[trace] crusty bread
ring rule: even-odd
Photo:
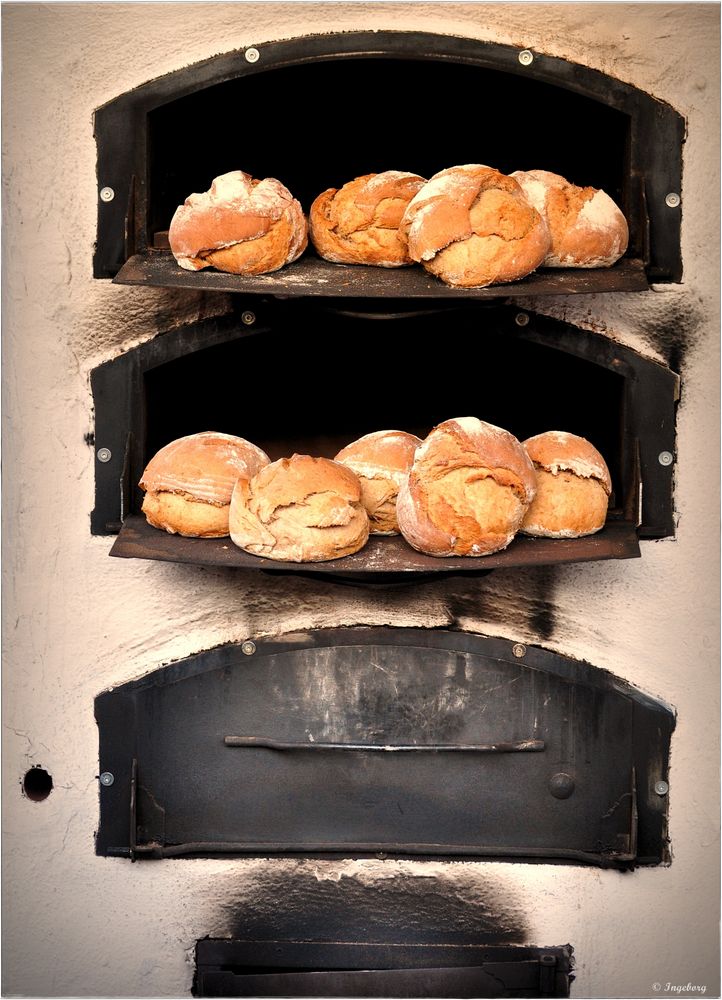
[[[533,271],[543,260],[549,250],[550,240],[546,222],[528,202],[516,181],[492,168],[477,164],[467,164],[449,168],[434,175],[420,190],[409,204],[399,228],[400,237],[407,242],[409,256],[448,284],[463,287],[485,286],[519,279]]]
[[[221,537],[229,534],[228,519],[230,501],[234,485],[240,476],[249,479],[271,461],[264,451],[242,438],[215,432],[201,432],[177,439],[160,449],[147,465],[139,485],[145,492],[142,509],[151,525],[169,532],[192,537]]]
[[[536,479],[532,464],[520,443],[510,432],[473,417],[464,417],[445,421],[434,428],[418,450],[408,478],[401,486],[397,502],[398,523],[404,538],[417,550],[433,556],[482,556],[504,549],[512,540],[535,493]]]
[[[179,265],[188,270],[197,270],[210,266],[224,272],[252,275],[274,271],[298,258],[307,245],[307,224],[300,204],[282,183],[274,178],[256,180],[243,171],[235,170],[215,178],[209,190],[203,193],[190,195],[174,214],[168,236],[171,249]]]
[[[398,238],[398,226],[409,202],[425,183],[425,179],[411,173],[390,170],[381,173],[364,175],[344,184],[340,189],[331,188],[323,192],[314,200],[309,213],[310,238],[320,256],[332,262],[352,264],[368,264],[386,267],[396,267],[413,263],[408,255],[405,243]]]
[[[562,538],[580,537],[599,531],[605,523],[611,486],[610,474],[604,459],[595,447],[585,438],[565,432],[548,431],[523,441],[523,445],[534,465],[537,476],[537,493],[525,516],[521,530],[528,535]]]
[[[370,533],[374,535],[397,535],[399,531],[396,515],[396,500],[400,486],[407,476],[413,462],[415,451],[422,443],[421,439],[404,431],[388,430],[369,433],[346,446],[335,456],[335,460],[350,468],[359,478],[362,491],[362,502],[369,516]]]
[[[627,250],[629,235],[627,222],[622,212],[608,194],[592,187],[580,187],[569,182],[563,176],[544,170],[515,171],[511,176],[517,180],[529,201],[546,220],[550,231],[551,248],[544,260],[544,266],[585,268],[608,267],[615,263]]]
[[[274,560],[297,562],[314,562],[334,559],[357,552],[367,541],[369,532],[368,517],[361,501],[361,487],[357,476],[346,467],[329,459],[300,455],[275,461],[263,469],[252,480],[239,479],[232,495],[229,520],[231,540],[245,551]]]

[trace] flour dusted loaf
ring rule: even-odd
[[[525,516],[521,530],[529,535],[559,538],[575,538],[595,533],[604,527],[612,484],[608,468],[604,459],[597,449],[585,438],[566,432],[548,431],[528,439],[522,443],[534,465],[537,477],[537,493]]]
[[[419,437],[402,431],[387,430],[370,433],[349,444],[336,455],[335,460],[350,468],[360,479],[362,494],[362,501],[369,518],[370,533],[374,535],[391,535],[399,533],[396,511],[396,501],[399,490],[412,465],[416,449],[423,443]]]
[[[169,231],[169,244],[176,260],[183,269],[197,270],[211,266],[221,271],[237,274],[254,275],[274,271],[298,258],[307,245],[307,224],[300,204],[282,183],[274,178],[256,180],[243,171],[235,170],[215,178],[209,190],[203,193],[190,195],[174,214]]]
[[[474,287],[516,280],[529,274],[542,262],[551,247],[547,224],[537,210],[531,205],[514,179],[484,165],[468,164],[449,168],[435,174],[410,202],[399,228],[400,237],[407,242],[409,256],[451,286]]]
[[[231,540],[246,552],[276,560],[296,562],[314,562],[334,559],[357,552],[367,541],[369,532],[368,517],[361,501],[361,485],[356,475],[345,466],[328,459],[296,454],[272,463],[264,468],[252,480],[239,479],[232,495],[229,519]]]
[[[397,517],[402,536],[418,551],[435,556],[482,556],[504,549],[514,537],[535,494],[536,479],[532,463],[519,441],[509,432],[472,416],[446,420],[433,429],[417,452],[407,480],[401,487],[397,502]]]
[[[627,250],[629,235],[627,222],[622,212],[609,195],[602,190],[574,185],[561,176],[548,171],[535,169],[528,171],[515,171],[511,176],[517,180],[529,201],[546,220],[551,235],[551,247],[544,261],[544,266],[585,268],[608,267],[615,263]]]
[[[242,438],[217,432],[202,432],[180,438],[161,448],[147,465],[139,485],[145,492],[142,509],[150,525],[168,532],[193,537],[222,537],[229,535],[229,507],[234,485],[239,477],[249,479],[271,461],[264,451]]]
[[[309,213],[310,238],[320,256],[335,263],[368,264],[386,267],[395,267],[412,264],[405,243],[399,239],[398,228],[409,202],[427,181],[414,173],[390,170],[381,173],[364,175],[346,183],[339,189],[331,188],[323,192],[314,200]]]

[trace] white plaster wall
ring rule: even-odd
[[[652,997],[652,983],[705,986],[707,996],[718,996],[718,524],[719,390],[718,6],[713,4],[303,3],[9,4],[3,8],[4,667],[3,682],[4,876],[3,975],[5,996],[188,996],[195,939],[226,932],[236,909],[261,905],[269,879],[290,889],[298,876],[350,885],[433,878],[448,896],[480,903],[500,894],[537,945],[573,943],[578,961],[574,997]],[[684,284],[650,293],[540,300],[531,307],[597,330],[655,357],[651,332],[661,318],[676,317],[688,342],[678,426],[677,539],[644,543],[642,560],[573,566],[554,573],[555,632],[546,645],[609,669],[675,707],[680,716],[673,739],[670,802],[673,864],[630,874],[545,865],[198,860],[138,865],[95,857],[93,839],[98,816],[96,693],[180,656],[259,633],[344,624],[442,625],[450,620],[454,582],[426,585],[417,592],[367,593],[320,582],[272,580],[259,592],[254,574],[108,559],[109,539],[89,536],[89,513],[93,505],[93,455],[83,436],[94,427],[88,378],[95,365],[162,329],[224,304],[206,298],[111,285],[91,278],[97,192],[92,117],[95,107],[164,72],[245,45],[321,31],[370,28],[422,29],[516,44],[599,68],[665,100],[688,119],[683,198]],[[475,583],[460,626],[531,643],[541,641],[532,624],[540,577],[533,572],[498,571]],[[19,780],[32,763],[50,771],[56,788],[42,804],[22,797]]]

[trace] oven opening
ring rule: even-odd
[[[629,181],[630,116],[602,102],[519,73],[434,59],[346,58],[285,67],[228,80],[181,97],[154,110],[148,115],[148,246],[153,246],[157,233],[167,231],[174,211],[190,193],[206,191],[215,176],[239,168],[258,178],[278,177],[299,200],[307,213],[316,195],[361,175],[391,169],[411,171],[427,177],[447,167],[471,162],[487,164],[504,172],[541,168],[560,174],[575,183],[604,189],[620,206],[633,224],[628,257],[640,256],[642,231]]]
[[[404,430],[424,438],[436,424],[453,417],[475,416],[510,431],[521,440],[546,430],[567,430],[589,439],[606,458],[613,481],[612,512],[629,485],[625,481],[623,410],[624,378],[598,364],[515,336],[488,313],[457,312],[371,320],[332,312],[304,310],[265,330],[184,355],[146,372],[144,382],[147,432],[144,459],[178,437],[208,429],[240,435],[265,449],[272,461],[296,453],[333,458],[341,448],[368,432],[387,429]]]

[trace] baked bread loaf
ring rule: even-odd
[[[516,181],[494,169],[483,165],[469,164],[448,168],[434,175],[410,202],[399,228],[400,237],[407,242],[409,256],[451,286],[473,287],[517,280],[532,272],[544,259],[550,248],[550,238],[546,223],[537,210],[531,206]]]
[[[407,480],[401,487],[397,502],[397,517],[402,536],[418,551],[435,556],[482,556],[504,549],[511,541],[519,528],[536,489],[536,478],[532,464],[520,442],[509,432],[473,417],[464,417],[445,421],[434,428],[418,450]]]
[[[229,522],[231,541],[247,552],[275,560],[297,562],[314,562],[334,559],[357,552],[367,541],[369,532],[368,517],[361,501],[361,487],[357,476],[343,465],[328,459],[296,454],[272,463],[264,468],[252,480],[238,479],[231,501]]]
[[[147,465],[139,485],[145,492],[142,508],[150,525],[168,532],[193,537],[223,537],[229,534],[229,506],[234,485],[239,477],[249,479],[271,461],[260,448],[240,437],[214,432],[201,432],[177,439],[160,449]]]
[[[422,443],[421,439],[403,431],[388,430],[370,433],[349,444],[336,455],[335,460],[349,468],[359,477],[362,492],[361,499],[369,517],[370,535],[391,535],[399,533],[396,511],[396,500],[400,486],[407,476],[413,462],[415,451]]]
[[[629,235],[627,221],[615,202],[602,190],[574,185],[561,176],[545,170],[515,171],[511,176],[517,180],[531,204],[545,219],[550,230],[551,248],[543,262],[545,266],[586,268],[607,267],[615,263],[627,250]]]
[[[300,204],[280,181],[270,178],[258,181],[243,171],[235,170],[215,178],[209,190],[203,193],[190,195],[174,214],[168,236],[171,249],[178,264],[186,270],[197,270],[211,266],[221,271],[237,274],[254,275],[274,271],[298,258],[307,245],[307,223]]]
[[[413,173],[389,170],[381,173],[364,175],[344,184],[341,189],[330,188],[323,192],[314,200],[309,213],[310,238],[320,256],[335,263],[368,264],[386,267],[395,267],[412,264],[405,243],[398,238],[398,227],[409,202],[427,181]]]
[[[537,493],[525,516],[521,530],[529,535],[559,538],[573,538],[595,533],[604,527],[612,484],[608,468],[600,452],[585,438],[567,432],[550,431],[533,436],[522,443],[534,466],[537,477]]]

